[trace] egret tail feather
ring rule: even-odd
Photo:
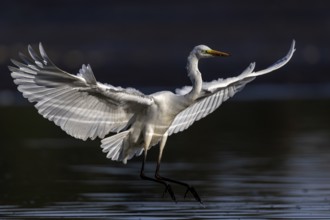
[[[109,158],[116,161],[120,161],[122,160],[122,156],[121,155],[123,150],[122,150],[124,142],[125,137],[128,135],[129,131],[124,131],[119,133],[103,139],[101,141],[101,148],[103,148],[102,152],[107,153],[107,158]]]
[[[124,131],[101,140],[101,148],[103,148],[102,152],[107,153],[107,158],[111,159],[115,161],[121,161],[125,164],[126,164],[128,160],[135,156],[139,156],[143,152],[143,148],[128,148],[128,146],[125,147],[125,142],[128,137],[129,133],[129,129],[128,131]]]

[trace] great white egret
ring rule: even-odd
[[[256,63],[251,63],[239,76],[224,79],[220,79],[209,82],[203,82],[198,66],[199,59],[217,56],[229,56],[226,53],[210,49],[208,46],[202,45],[197,46],[193,49],[188,57],[187,70],[193,85],[177,89],[175,93],[168,91],[162,91],[147,95],[133,88],[123,88],[97,82],[90,65],[83,65],[78,74],[74,75],[60,69],[49,59],[41,43],[39,44],[40,56],[35,52],[29,44],[28,49],[31,58],[19,53],[23,63],[13,60],[14,67],[10,66],[11,75],[18,86],[18,90],[31,102],[36,102],[35,106],[41,115],[52,121],[73,137],[85,140],[89,138],[94,139],[98,137],[102,139],[101,144],[104,153],[107,153],[107,158],[125,163],[134,156],[138,156],[145,152],[140,173],[141,178],[161,183],[166,187],[164,193],[168,192],[173,200],[177,201],[169,182],[182,185],[187,188],[186,195],[190,191],[195,199],[202,203],[201,198],[193,187],[186,183],[164,177],[159,175],[160,164],[167,137],[175,133],[185,130],[196,121],[206,116],[218,108],[221,104],[240,90],[257,76],[271,72],[285,65],[291,58],[295,50],[295,41],[293,41],[290,50],[286,56],[264,70],[253,72]],[[144,170],[148,149],[159,143],[159,155],[154,179],[145,175]],[[111,132],[118,133],[105,138]]]

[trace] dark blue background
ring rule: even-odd
[[[15,86],[12,82],[7,67],[10,63],[10,58],[18,58],[17,53],[21,51],[26,52],[27,43],[36,46],[41,41],[49,55],[58,66],[72,73],[77,73],[83,63],[90,63],[99,81],[121,86],[146,87],[154,86],[171,88],[189,84],[185,68],[187,55],[195,45],[202,44],[231,53],[232,57],[225,59],[210,59],[201,62],[200,66],[205,82],[216,78],[238,75],[250,62],[257,61],[257,69],[266,67],[286,54],[293,38],[297,40],[297,50],[292,60],[286,67],[275,73],[259,79],[255,83],[271,83],[282,84],[301,83],[305,85],[330,82],[330,43],[330,4],[326,1],[291,0],[287,1],[267,1],[255,0],[213,1],[209,0],[197,1],[82,1],[75,0],[68,1],[23,1],[15,0],[1,2],[0,13],[0,71],[1,75],[0,88],[14,91]]]

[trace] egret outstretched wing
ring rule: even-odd
[[[253,72],[255,67],[255,63],[251,63],[247,69],[237,77],[233,77],[225,79],[219,79],[212,82],[204,82],[202,91],[197,99],[194,104],[178,114],[172,123],[168,130],[168,135],[180,132],[186,129],[191,126],[194,122],[199,120],[203,118],[214,111],[225,101],[244,88],[245,85],[255,79],[255,77],[268,73],[277,69],[285,65],[291,58],[295,50],[295,41],[293,41],[290,49],[287,55],[270,66],[266,69],[255,72]],[[193,88],[191,86],[176,90],[177,94],[183,95],[189,92]]]
[[[41,44],[39,44],[39,48],[41,57],[29,46],[28,48],[31,59],[22,54],[20,56],[24,63],[13,60],[11,61],[18,67],[9,67],[14,81],[18,85],[18,89],[31,102],[36,102],[35,106],[40,114],[46,118],[54,122],[70,135],[85,140],[88,138],[95,139],[98,135],[101,139],[110,132],[117,132],[125,127],[135,112],[139,111],[139,109],[149,105],[153,102],[152,98],[134,89],[126,89],[104,84],[97,82],[90,66],[83,65],[78,74],[74,75],[66,72],[58,68],[47,56]]]

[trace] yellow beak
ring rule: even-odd
[[[206,50],[206,53],[211,55],[214,56],[226,56],[224,57],[230,56],[230,54],[225,52],[218,51],[210,49],[211,50]]]

